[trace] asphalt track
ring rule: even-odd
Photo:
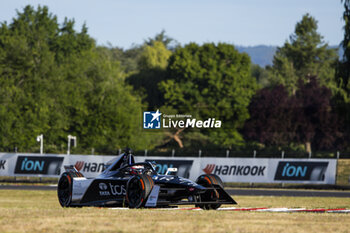
[[[336,191],[302,190],[287,190],[265,189],[240,189],[226,188],[229,194],[235,196],[289,196],[298,197],[340,197],[345,198],[350,197],[350,191]],[[57,187],[54,185],[50,186],[46,185],[39,186],[41,185],[0,185],[0,190],[8,189],[13,190],[56,190]]]

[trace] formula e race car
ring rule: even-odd
[[[94,178],[86,178],[72,166],[65,166],[65,171],[60,177],[57,190],[59,203],[64,207],[96,206],[103,207],[111,207],[122,206],[132,208],[155,207],[159,208],[164,207],[173,207],[179,205],[194,205],[203,209],[217,209],[223,204],[237,204],[224,189],[222,181],[218,176],[211,174],[207,174],[199,176],[196,182],[174,175],[168,173],[175,172],[177,168],[169,168],[165,175],[157,174],[152,163],[146,162],[136,163],[132,154],[127,151],[107,164],[107,168],[101,174]]]

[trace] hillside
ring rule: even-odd
[[[277,48],[277,46],[269,46],[263,45],[259,45],[257,46],[247,46],[249,47],[241,46],[236,46],[236,47],[238,51],[247,53],[251,58],[251,61],[255,64],[257,64],[261,66],[261,67],[265,67],[267,65],[271,65],[272,63],[273,57]]]
[[[278,46],[276,46],[257,45],[259,46],[247,46],[249,47],[243,46],[236,46],[236,47],[238,51],[247,53],[251,58],[251,60],[254,64],[258,64],[259,66],[264,67],[267,65],[272,65],[273,57],[276,51],[277,47]],[[339,49],[339,55],[341,58],[343,53],[342,49]],[[332,48],[338,48],[338,46],[329,46]]]

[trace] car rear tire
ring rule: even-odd
[[[223,183],[221,179],[221,178],[214,174],[205,174],[198,177],[196,183],[205,187],[213,187],[213,185],[219,185],[223,188]],[[206,202],[213,201],[217,201],[219,198],[219,193],[215,190],[211,190],[213,191],[208,191],[205,193],[201,195],[201,201]],[[198,204],[200,205],[195,205],[205,210],[213,210],[217,209],[222,205],[220,204]]]
[[[145,204],[148,197],[154,185],[154,182],[150,176],[144,174],[142,175],[137,175],[133,177],[128,181],[126,191],[126,197],[128,204],[129,208],[142,208]]]
[[[72,187],[73,177],[70,173],[64,172],[66,173],[63,173],[59,180],[57,188],[57,193],[59,202],[62,207],[70,207],[72,200]]]

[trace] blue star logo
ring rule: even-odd
[[[161,127],[161,114],[163,114],[159,112],[159,110],[155,111],[157,112],[152,111],[144,112],[143,117],[143,128],[146,129],[160,129]]]

